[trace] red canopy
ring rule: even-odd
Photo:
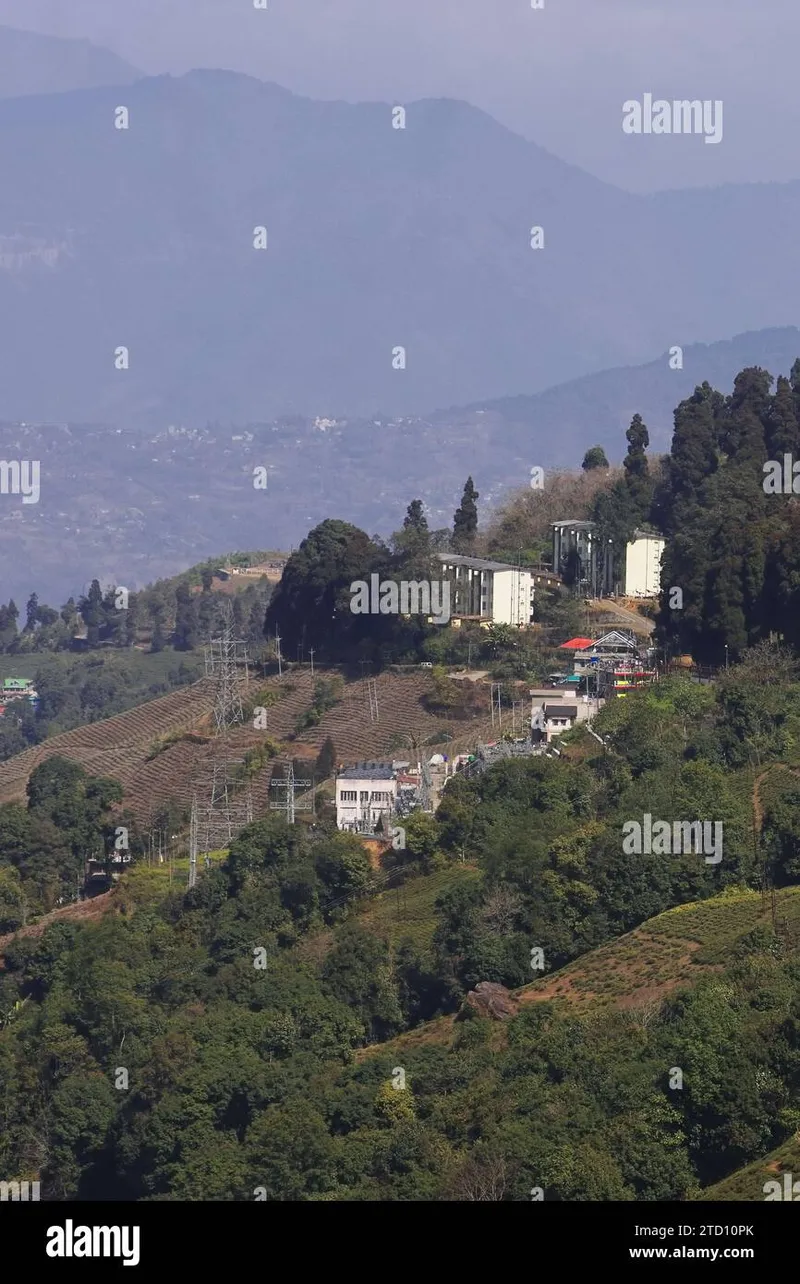
[[[559,649],[582,650],[589,648],[593,645],[593,638],[576,637],[560,645]]]

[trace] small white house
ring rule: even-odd
[[[573,704],[566,704],[561,702],[546,704],[543,707],[547,743],[551,742],[557,736],[571,729],[578,720],[578,706]]]
[[[396,808],[398,788],[397,771],[390,762],[363,762],[345,769],[336,777],[336,805],[337,827],[342,830],[373,833],[380,817],[386,829]]]
[[[544,741],[549,744],[553,739],[571,729],[579,723],[590,721],[604,702],[583,697],[579,704],[567,703],[560,699],[540,703],[533,699],[530,723],[531,737],[534,742]]]

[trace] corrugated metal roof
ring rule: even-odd
[[[390,762],[364,762],[348,767],[339,773],[338,779],[373,779],[390,780],[395,778],[395,772]]]

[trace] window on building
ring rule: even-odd
[[[357,791],[341,791],[340,798],[341,802],[357,802]]]
[[[360,791],[360,803],[367,803],[369,800],[369,791]]]

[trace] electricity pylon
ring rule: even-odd
[[[242,777],[243,760],[231,753],[230,732],[244,723],[242,688],[248,681],[248,660],[244,642],[233,637],[233,612],[227,603],[221,637],[212,640],[205,649],[205,675],[215,679],[214,719],[216,732],[212,745],[210,760],[201,776],[195,777],[190,827],[190,850],[189,887],[196,886],[198,855],[204,854],[206,868],[210,863],[209,852],[229,846],[236,836],[254,818],[250,782]]]
[[[285,812],[287,824],[294,824],[296,811],[312,811],[314,806],[313,795],[313,781],[309,779],[298,779],[294,777],[293,763],[289,762],[285,779],[272,779],[271,788],[280,789],[285,787],[286,793],[285,799],[277,799],[269,803],[270,810],[281,810]],[[298,799],[295,793],[299,790],[310,790]]]

